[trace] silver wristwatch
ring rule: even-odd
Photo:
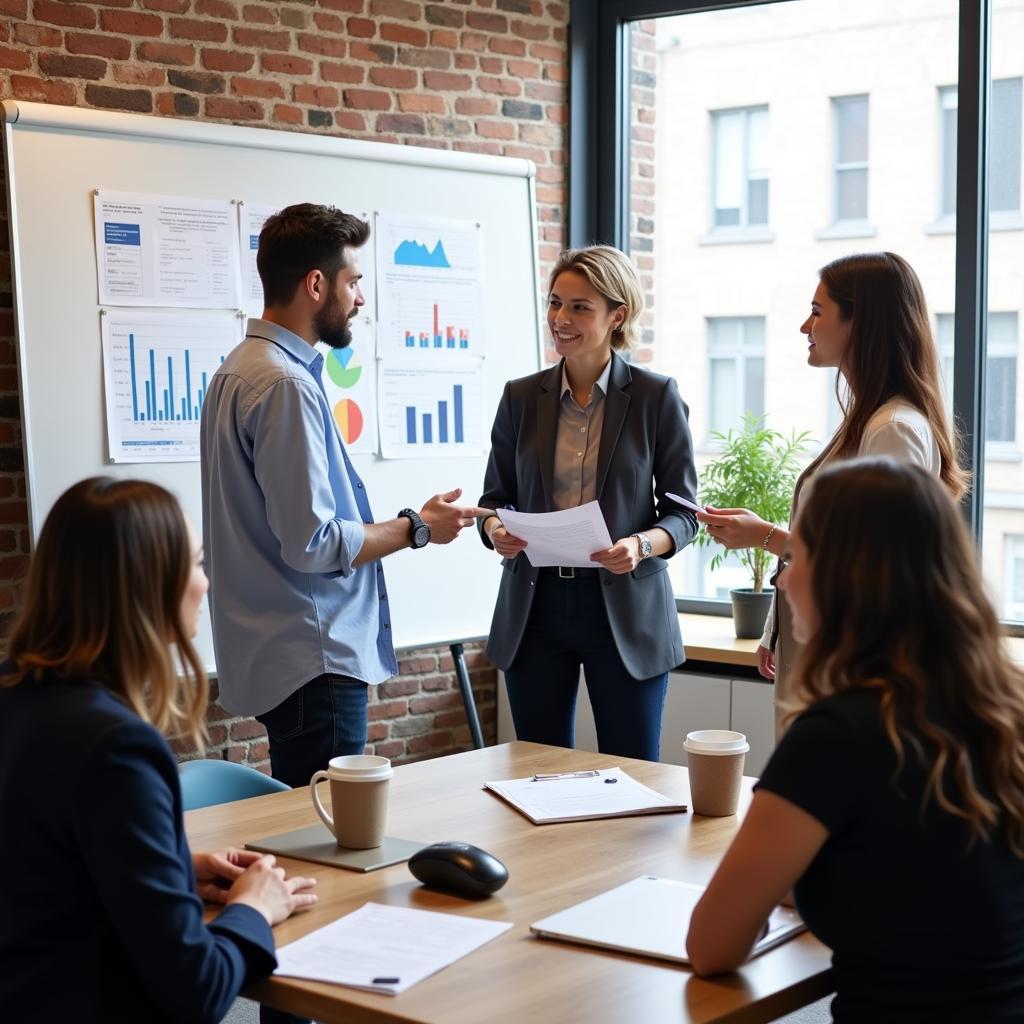
[[[644,560],[650,557],[652,553],[652,545],[648,536],[643,533],[635,533],[630,536],[637,538],[639,543],[640,559]]]

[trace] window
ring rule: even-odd
[[[1016,437],[1017,353],[1018,314],[1014,312],[990,312],[988,317],[985,412],[985,439],[988,444],[1015,445]],[[953,314],[940,314],[937,318],[937,339],[941,357],[947,408],[952,409],[953,339]]]
[[[768,162],[768,107],[755,107],[713,112],[713,227],[717,229],[767,225],[769,193]]]
[[[708,319],[707,324],[709,379],[709,431],[725,434],[732,428],[739,429],[747,412],[759,417],[764,416],[765,342],[765,321],[763,317],[717,317]]]
[[[868,216],[868,96],[860,95],[832,99],[834,128],[835,168],[833,216],[833,223],[866,221]]]
[[[1001,612],[1004,617],[1018,621],[1024,620],[1024,535],[1008,534],[1004,538],[1004,578],[1006,582],[1006,594]]]
[[[990,139],[990,168],[989,189],[990,207],[993,214],[1019,213],[1021,209],[1021,185],[1022,163],[1021,159],[1022,113],[1022,77],[993,80],[991,96]],[[942,167],[940,176],[941,216],[950,217],[955,213],[957,129],[957,87],[940,88],[941,154]]]

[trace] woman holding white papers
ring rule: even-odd
[[[266,976],[275,966],[272,926],[315,900],[311,878],[287,878],[272,858],[236,849],[190,855],[185,836],[176,760],[161,732],[201,740],[208,690],[206,677],[192,645],[207,587],[200,545],[171,494],[144,481],[91,478],[72,487],[57,501],[45,522],[30,571],[22,613],[8,643],[9,660],[0,667],[0,869],[4,878],[0,898],[0,1021],[176,1021],[194,1023],[221,1021],[241,988]],[[204,925],[202,899],[225,906],[219,915]]]
[[[508,532],[496,515],[480,522],[482,541],[503,556],[503,575],[486,651],[504,672],[518,738],[566,747],[574,745],[573,721],[580,669],[583,665],[601,751],[657,761],[667,673],[685,659],[667,566],[669,558],[688,544],[697,530],[694,515],[666,495],[669,491],[693,500],[696,482],[687,412],[674,380],[625,362],[619,353],[636,344],[645,295],[636,269],[623,253],[605,245],[563,252],[551,274],[547,318],[553,347],[561,359],[557,365],[506,385],[495,419],[481,506],[536,514],[574,508],[597,501],[613,542],[610,547],[591,553],[592,567],[532,565],[524,542]]]
[[[958,1024],[1024,1020],[1024,673],[1011,662],[979,570],[977,552],[947,489],[921,467],[879,457],[823,468],[804,492],[779,582],[803,648],[792,692],[802,709],[764,770],[742,827],[693,914],[686,948],[699,974],[732,970],[744,960],[770,911],[794,886],[797,907],[810,929],[834,951],[835,1022]]]
[[[880,252],[844,256],[823,267],[811,303],[811,312],[799,329],[808,339],[808,363],[812,366],[837,369],[848,387],[842,395],[838,375],[835,392],[845,415],[833,437],[798,479],[793,506],[794,518],[803,488],[821,466],[836,459],[865,455],[886,455],[922,466],[940,478],[955,499],[964,493],[967,477],[957,464],[955,441],[942,398],[939,357],[932,335],[925,297],[918,276],[906,261],[894,253]],[[760,675],[775,681],[776,739],[784,727],[789,675],[800,654],[785,604],[775,600],[757,653]],[[788,543],[789,530],[765,521],[747,509],[709,509],[697,517],[713,539],[731,550],[760,546],[780,556]]]

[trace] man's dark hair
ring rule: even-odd
[[[267,306],[285,305],[291,301],[300,283],[311,270],[318,269],[331,281],[345,263],[345,246],[357,248],[365,244],[370,234],[369,224],[332,206],[304,203],[290,206],[271,216],[265,223],[259,237],[257,264]]]

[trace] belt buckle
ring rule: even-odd
[[[575,567],[558,566],[558,574],[561,579],[572,579],[576,578],[576,571]]]

